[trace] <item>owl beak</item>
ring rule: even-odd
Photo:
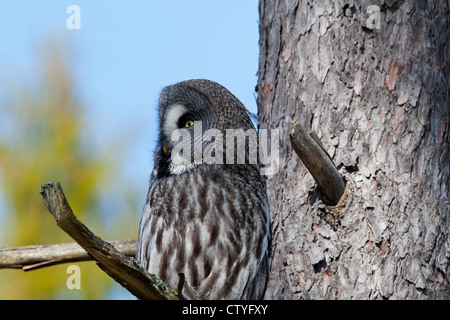
[[[167,154],[168,150],[167,146],[164,144],[163,145],[163,150],[164,154]]]

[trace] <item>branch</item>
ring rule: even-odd
[[[7,248],[0,248],[0,269],[7,268],[21,269],[24,271],[28,271],[43,267],[65,263],[87,261],[92,260],[92,257],[81,247],[76,243],[61,243],[63,244],[49,245],[42,245]],[[129,257],[134,257],[136,250],[136,240],[115,240],[110,242],[118,251]]]
[[[317,136],[313,133],[307,134],[303,127],[298,122],[293,122],[290,137],[291,143],[293,148],[296,152],[312,175],[327,199],[334,205],[338,203],[345,190],[345,184],[331,159],[331,158],[325,150]]]
[[[99,267],[139,299],[154,299],[175,300],[184,298],[176,290],[169,287],[162,281],[154,275],[149,273],[138,264],[137,261],[124,255],[116,250],[111,244],[104,241],[94,234],[83,224],[74,215],[66,199],[59,182],[55,187],[51,182],[41,186],[41,192],[46,206],[55,219],[58,226],[70,236],[96,260]]]

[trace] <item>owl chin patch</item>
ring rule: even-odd
[[[200,162],[196,162],[184,164],[177,164],[171,163],[169,166],[169,172],[174,175],[178,175],[189,171],[193,169],[202,164],[201,160]]]

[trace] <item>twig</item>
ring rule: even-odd
[[[74,215],[66,199],[59,182],[55,187],[51,182],[41,186],[41,192],[46,206],[55,219],[58,226],[70,236],[96,260],[99,267],[134,295],[140,299],[152,299],[176,300],[180,299],[177,290],[169,287],[154,275],[149,273],[138,265],[137,261],[124,255],[116,250],[112,245],[104,241],[94,234],[83,224]]]
[[[0,269],[5,268],[14,268],[21,269],[24,271],[28,271],[43,267],[59,264],[92,260],[92,257],[81,247],[76,242],[51,245],[46,245],[26,246],[0,249]],[[129,257],[134,257],[136,250],[136,240],[115,240],[108,242],[112,245],[120,252]]]
[[[307,134],[303,127],[298,122],[293,122],[290,137],[291,143],[293,148],[296,152],[312,175],[327,199],[334,205],[338,203],[345,190],[345,184],[330,157],[322,145],[315,140],[319,138],[315,135]]]

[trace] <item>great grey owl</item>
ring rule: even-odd
[[[154,157],[154,165],[147,197],[140,223],[136,259],[151,273],[155,274],[170,286],[176,288],[179,280],[179,273],[184,273],[185,279],[182,294],[189,299],[263,299],[270,267],[270,223],[269,208],[264,178],[254,157],[255,145],[250,142],[256,135],[256,130],[243,104],[223,86],[208,80],[189,80],[164,88],[159,98],[159,138]],[[237,145],[244,132],[245,144]]]

